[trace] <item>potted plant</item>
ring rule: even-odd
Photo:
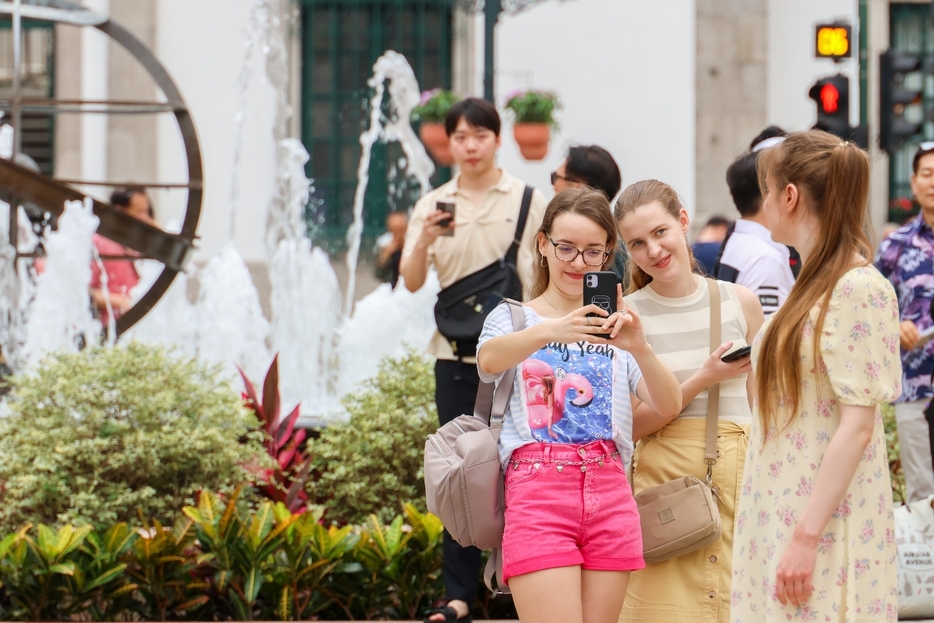
[[[462,98],[448,90],[436,88],[422,93],[420,104],[413,109],[412,116],[412,121],[420,121],[419,136],[429,152],[440,165],[447,166],[453,165],[453,158],[450,153],[449,140],[444,127],[444,122],[449,109],[455,103]]]
[[[549,91],[529,90],[514,92],[507,97],[506,108],[512,112],[514,122],[513,134],[523,156],[529,160],[542,160],[547,153],[551,128],[557,124],[554,118],[554,111],[560,108],[560,102],[555,93]]]

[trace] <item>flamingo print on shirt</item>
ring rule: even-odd
[[[525,408],[525,420],[534,439],[541,442],[572,443],[585,443],[597,439],[612,439],[614,432],[612,418],[613,382],[615,375],[614,353],[611,349],[585,344],[561,344],[551,343],[534,353],[520,365],[519,383]]]
[[[533,429],[545,428],[552,439],[557,439],[558,436],[553,427],[563,417],[566,401],[572,406],[580,408],[586,407],[593,401],[594,395],[593,389],[589,381],[579,374],[571,373],[558,378],[552,366],[542,360],[528,359],[523,366],[522,376],[527,398],[529,427]]]

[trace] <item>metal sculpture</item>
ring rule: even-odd
[[[14,162],[19,143],[22,112],[73,112],[85,114],[146,114],[173,113],[180,130],[187,159],[188,182],[173,184],[137,182],[103,183],[109,186],[125,185],[146,188],[186,188],[188,192],[186,210],[179,235],[168,233],[131,217],[107,203],[94,200],[94,214],[100,218],[98,233],[138,253],[140,258],[157,260],[164,266],[160,275],[138,302],[116,321],[117,337],[142,318],[166,292],[177,274],[183,270],[193,250],[203,197],[203,172],[200,146],[191,116],[177,87],[164,67],[145,44],[109,17],[67,0],[3,0],[0,4],[0,15],[12,15],[14,47],[13,91],[10,99],[0,99],[0,110],[10,111],[17,138],[13,159],[0,159],[0,197],[10,204],[10,243],[16,248],[18,204],[31,203],[52,214],[62,214],[65,200],[82,200],[86,195],[72,186],[83,184],[103,184],[98,180],[58,180],[32,171]],[[96,28],[126,49],[147,71],[166,97],[165,102],[67,100],[52,98],[24,98],[19,88],[22,18]],[[17,260],[32,256],[17,252]]]

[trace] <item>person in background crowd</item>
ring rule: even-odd
[[[377,259],[377,276],[386,282],[390,283],[395,289],[399,276],[399,269],[408,221],[407,213],[399,211],[393,211],[386,217],[386,232],[377,239],[378,254]]]
[[[934,371],[934,341],[921,344],[921,333],[934,327],[930,311],[934,290],[934,230],[934,141],[920,144],[912,160],[911,190],[922,209],[916,219],[899,228],[881,242],[875,256],[876,267],[892,284],[897,292],[900,317],[900,338],[902,371],[902,392],[894,404],[900,447],[900,457],[905,477],[908,503],[934,495],[934,464],[932,457],[930,425],[924,415],[925,407],[934,395],[931,376]]]
[[[413,293],[424,285],[430,265],[435,266],[442,289],[481,270],[504,256],[514,239],[526,184],[496,166],[495,159],[500,143],[501,120],[495,107],[481,98],[467,98],[454,104],[446,117],[445,128],[450,141],[451,152],[461,171],[451,181],[428,193],[416,203],[408,226],[400,266],[400,274],[407,289]],[[479,382],[475,352],[455,352],[453,345],[436,331],[428,347],[429,354],[435,357],[436,404],[441,425],[461,415],[473,413]],[[443,570],[446,592],[445,602],[427,613],[424,621],[454,621],[466,623],[472,620],[470,608],[476,596],[480,571],[481,553],[477,548],[460,546],[445,530],[443,550]],[[536,236],[547,201],[539,190],[532,192],[529,214],[521,238],[516,268],[524,291],[530,289],[536,255]],[[438,209],[437,202],[455,203],[455,215]]]
[[[131,306],[130,290],[138,284],[139,276],[134,263],[137,253],[96,233],[93,238],[93,244],[102,258],[111,257],[101,261],[106,272],[107,292],[104,291],[101,267],[96,261],[92,261],[91,268],[92,275],[89,290],[92,304],[102,324],[105,328],[109,325],[108,300],[115,320],[119,319]],[[157,227],[151,202],[144,189],[138,188],[126,188],[114,192],[111,197],[111,204],[130,216]]]
[[[620,623],[680,623],[698,621],[725,623],[729,621],[730,590],[734,517],[746,453],[746,441],[751,418],[751,391],[753,384],[748,355],[727,363],[720,358],[727,352],[747,345],[764,320],[757,298],[747,289],[731,283],[713,282],[719,291],[721,318],[721,345],[710,353],[711,292],[710,281],[694,273],[692,253],[686,238],[690,219],[675,189],[659,180],[643,180],[630,185],[620,195],[614,215],[620,233],[630,253],[631,284],[625,302],[640,315],[649,345],[679,380],[683,407],[679,414],[661,414],[646,404],[635,404],[632,439],[638,440],[633,459],[632,487],[635,495],[686,475],[706,479],[705,444],[709,388],[717,385],[719,394],[717,461],[711,468],[713,486],[717,487],[722,526],[722,538],[693,552],[649,565],[632,576],[620,619]]]
[[[726,179],[732,197],[740,216],[724,242],[716,264],[714,276],[718,279],[733,282],[748,288],[757,295],[765,315],[769,316],[781,306],[789,294],[794,282],[789,248],[773,240],[766,220],[761,210],[762,198],[756,171],[758,158],[769,147],[779,144],[784,139],[780,136],[770,136],[754,144],[753,150],[738,157],[727,170]]]
[[[869,156],[856,145],[821,130],[793,134],[760,157],[759,174],[765,196],[762,208],[775,240],[799,249],[803,261],[801,274],[784,305],[765,323],[754,340],[752,358],[756,376],[756,404],[735,532],[732,593],[732,623],[783,623],[787,621],[897,621],[898,607],[896,552],[892,521],[893,510],[885,437],[878,406],[899,396],[901,374],[898,353],[898,306],[892,285],[870,264],[871,247],[865,231],[869,185]]]
[[[713,270],[722,245],[726,237],[727,232],[734,223],[720,215],[715,215],[709,219],[691,246],[694,257],[699,267],[705,276],[713,276]]]
[[[601,191],[611,203],[620,191],[622,180],[620,169],[616,161],[608,151],[596,145],[570,147],[567,158],[551,175],[551,181],[554,191],[558,193],[567,188],[586,186]],[[619,245],[616,251],[614,264],[612,269],[623,284],[627,282],[627,253],[624,246]]]

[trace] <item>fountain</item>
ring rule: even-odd
[[[309,156],[300,142],[285,135],[291,113],[287,98],[286,24],[273,10],[276,4],[270,0],[258,0],[252,13],[254,30],[247,45],[237,128],[242,128],[251,59],[258,50],[265,54],[265,74],[278,93],[274,132],[278,190],[268,206],[266,241],[271,288],[271,322],[264,318],[257,293],[242,258],[231,242],[194,273],[201,285],[197,301],[191,303],[187,296],[188,278],[180,274],[152,311],[120,337],[169,345],[184,353],[223,365],[233,380],[236,363],[253,378],[261,378],[273,352],[279,352],[280,388],[285,407],[302,402],[303,425],[322,425],[338,415],[341,398],[374,373],[383,355],[401,355],[407,345],[423,351],[434,330],[432,308],[439,286],[433,272],[425,286],[416,294],[384,284],[354,305],[355,275],[362,236],[363,198],[368,180],[370,147],[378,140],[400,142],[405,156],[394,168],[395,174],[414,178],[424,192],[429,190],[433,164],[407,121],[419,98],[418,84],[404,57],[390,50],[374,64],[369,126],[361,136],[362,152],[354,204],[354,221],[348,232],[349,283],[343,296],[327,254],[308,240],[303,216],[312,187],[303,170]],[[28,313],[30,324],[23,362],[28,366],[39,353],[58,348],[74,349],[77,335],[90,342],[97,337],[88,311],[86,287],[91,259],[90,237],[96,224],[87,208],[69,205],[58,233],[48,235],[48,264]],[[148,291],[162,266],[144,261],[139,263],[140,283],[130,294],[136,299]],[[239,139],[231,195],[231,239],[236,223]],[[0,295],[0,339],[9,344],[1,314],[18,307],[8,295]],[[70,284],[67,297],[50,295],[52,282],[61,285],[66,278]],[[21,291],[29,288],[22,274],[16,280]],[[394,114],[383,115],[385,97]],[[2,293],[11,292],[3,278],[0,274]],[[57,323],[58,331],[38,331]],[[9,251],[0,239],[0,255]]]
[[[76,288],[73,284],[87,284],[91,281],[92,237],[98,226],[98,218],[92,214],[92,203],[89,199],[84,202],[68,202],[60,219],[57,231],[49,233],[45,242],[48,255],[43,272],[38,278],[35,296],[29,309],[22,356],[26,368],[33,365],[45,355],[58,350],[75,352],[85,345],[96,341],[100,334],[100,325],[92,318],[87,295],[87,286]]]

